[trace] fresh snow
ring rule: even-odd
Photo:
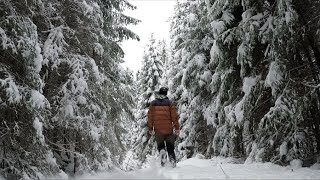
[[[45,139],[43,134],[42,133],[43,129],[43,125],[42,122],[40,122],[38,118],[35,118],[33,123],[33,127],[35,128],[37,136],[42,144],[44,144],[44,139]]]
[[[245,77],[247,78],[244,78],[242,90],[245,94],[245,96],[248,96],[250,94],[252,87],[256,85],[256,79],[258,78],[249,77]]]
[[[97,141],[95,142],[99,142],[99,141],[101,134],[101,133],[104,129],[102,126],[100,127],[99,128],[93,125],[92,124],[90,134],[93,140]]]
[[[31,96],[30,100],[32,107],[40,109],[40,108],[44,108],[46,104],[47,101],[46,100],[45,96],[43,96],[40,92],[35,90],[31,90]]]
[[[287,155],[288,150],[287,147],[287,142],[283,142],[280,147],[280,156]]]
[[[277,89],[279,85],[280,85],[283,78],[283,73],[280,66],[277,62],[272,62],[270,65],[268,74],[265,81],[265,87],[271,87],[272,89],[272,95],[275,95]]]
[[[213,44],[210,51],[211,61],[212,63],[216,63],[221,55],[221,52],[218,45],[216,39],[215,41],[214,39]]]
[[[92,14],[93,12],[93,7],[88,4],[87,3],[85,0],[82,1],[84,2],[82,2],[85,8],[84,7],[85,11],[85,14]]]
[[[64,45],[65,46],[67,46],[67,44],[64,39],[64,37],[63,30],[66,29],[67,30],[68,28],[61,26],[59,26],[48,31],[48,37],[44,44],[43,49],[43,59],[42,64],[48,66],[50,61],[52,68],[58,68],[61,62],[60,56],[63,52]]]
[[[0,79],[0,82],[2,87],[6,85],[9,86],[6,89],[6,94],[8,98],[9,96],[8,101],[11,103],[19,103],[22,98],[21,94],[20,96],[19,88],[12,77],[10,76],[4,80]]]
[[[195,25],[197,22],[198,21],[196,15],[192,13],[189,14],[189,16],[188,14],[186,18],[189,20],[187,21],[188,23],[189,21],[190,25]]]
[[[318,179],[320,175],[319,167],[314,166],[314,168],[303,168],[299,165],[299,161],[295,160],[290,166],[284,167],[269,163],[253,163],[235,164],[236,160],[228,158],[222,158],[218,157],[211,159],[203,159],[203,156],[197,156],[197,157],[184,160],[178,163],[176,168],[171,168],[169,165],[165,167],[160,167],[159,160],[155,158],[151,163],[149,168],[142,169],[134,171],[126,172],[119,170],[91,175],[87,175],[80,177],[75,178],[77,179]]]
[[[99,43],[95,43],[94,46],[95,44],[94,51],[98,54],[96,55],[102,56],[104,52],[104,50],[103,46]]]
[[[232,23],[233,22],[235,18],[234,18],[233,14],[229,13],[231,12],[223,11],[223,13],[221,19],[223,20],[228,24]]]
[[[254,87],[256,84],[256,78],[250,77],[246,77],[245,79],[244,77],[242,91],[245,93],[244,96],[239,103],[236,104],[234,112],[236,117],[237,121],[242,121],[244,116],[243,106],[244,106],[246,98],[250,95],[252,87]]]

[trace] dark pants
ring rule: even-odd
[[[176,138],[177,137],[173,134],[165,135],[157,135],[156,133],[155,138],[157,143],[157,147],[159,152],[163,149],[167,148],[168,156],[169,154],[169,159],[173,159],[175,162],[176,158],[174,151],[174,145]]]

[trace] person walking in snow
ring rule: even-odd
[[[167,154],[164,148],[166,148],[168,153],[170,162],[174,168],[176,165],[176,158],[174,150],[174,144],[177,136],[179,136],[180,131],[179,126],[178,117],[175,106],[172,101],[169,100],[167,96],[168,88],[162,86],[157,94],[156,92],[156,99],[152,101],[149,107],[148,116],[148,122],[149,132],[151,135],[155,135],[155,137],[157,144],[158,151],[160,152],[161,162],[161,166],[165,165],[167,158]]]

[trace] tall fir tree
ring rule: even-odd
[[[168,86],[168,75],[170,67],[170,63],[169,65],[170,59],[170,53],[167,44],[165,40],[160,40],[162,41],[158,41],[158,43],[157,48],[159,52],[158,57],[159,55],[160,60],[163,64],[163,76],[161,82],[161,86]]]
[[[319,126],[316,116],[319,106],[318,100],[312,97],[318,97],[318,87],[319,67],[317,63],[319,46],[315,39],[320,39],[313,27],[319,27],[319,22],[312,9],[319,8],[318,0],[312,4],[308,1],[302,5],[297,1],[281,0],[277,1],[243,1],[211,0],[203,2],[190,0],[176,5],[176,13],[172,22],[171,34],[173,54],[172,68],[170,72],[171,77],[169,83],[177,101],[182,129],[182,141],[179,146],[182,157],[190,157],[198,153],[205,153],[208,157],[216,155],[244,157],[249,161],[270,161],[282,164],[287,164],[294,159],[301,159],[306,166],[313,163],[318,152],[317,148],[312,148],[311,143],[319,148]],[[202,53],[204,58],[193,59],[198,55]],[[304,32],[300,31],[300,27],[307,28]],[[208,138],[198,138],[204,136]]]
[[[208,66],[209,57],[212,38],[209,33],[208,22],[204,17],[206,10],[205,2],[193,1],[187,1],[176,4],[176,14],[174,15],[171,27],[171,43],[173,60],[169,74],[170,78],[169,83],[169,89],[171,90],[178,105],[178,111],[180,115],[181,130],[181,145],[179,145],[180,158],[185,157],[191,157],[195,152],[204,153],[209,143],[208,132],[202,110],[205,103],[208,99],[206,98],[211,90],[205,88],[212,74]]]
[[[126,150],[125,146],[122,142],[125,132],[124,122],[132,118],[133,97],[129,87],[130,82],[129,73],[120,67],[123,57],[123,52],[118,43],[127,38],[139,38],[124,26],[131,24],[135,24],[139,21],[126,16],[122,13],[126,8],[135,9],[127,1],[119,0],[113,1],[87,0],[79,2],[74,0],[58,1],[7,1],[1,0],[0,5],[1,23],[0,27],[1,55],[0,69],[1,91],[0,99],[1,107],[1,142],[1,172],[5,177],[9,174],[14,174],[25,179],[29,178],[36,179],[48,175],[56,174],[63,171],[69,174],[76,174],[94,170],[107,170],[119,165]]]
[[[146,44],[141,71],[138,75],[138,90],[139,94],[137,98],[137,111],[136,118],[138,126],[136,130],[136,133],[138,137],[134,139],[133,146],[133,157],[132,161],[135,160],[138,167],[142,167],[148,163],[150,159],[156,152],[156,145],[153,137],[148,133],[148,129],[147,122],[148,121],[147,114],[150,102],[155,98],[154,96],[155,92],[159,89],[162,81],[164,71],[163,70],[163,60],[165,57],[160,56],[162,50],[158,45],[152,34],[147,45]]]

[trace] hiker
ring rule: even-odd
[[[174,144],[177,136],[179,136],[180,131],[179,127],[178,116],[174,104],[169,100],[167,96],[168,88],[162,86],[157,94],[156,92],[156,99],[152,101],[149,107],[148,116],[148,122],[149,132],[151,135],[155,135],[155,137],[157,144],[158,151],[160,152],[161,162],[161,166],[165,165],[167,158],[167,154],[164,148],[166,148],[169,156],[169,160],[173,167],[177,166],[176,165],[176,158],[174,150]]]

